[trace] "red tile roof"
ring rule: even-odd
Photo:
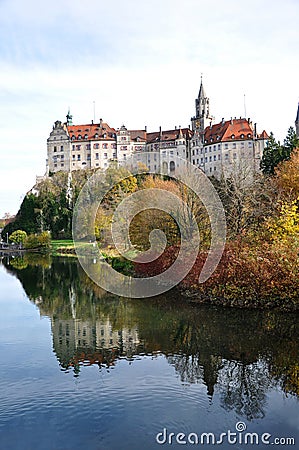
[[[180,129],[170,130],[159,132],[155,132],[147,133],[147,143],[154,143],[160,140],[160,136],[161,137],[161,141],[172,141],[178,139],[179,137],[180,131],[185,139],[189,139],[192,137],[193,133],[189,128],[182,128]]]
[[[252,123],[246,119],[234,119],[227,121],[221,122],[217,124],[210,126],[205,129],[205,144],[227,141],[252,139],[253,135],[253,130]]]
[[[265,130],[262,130],[264,131],[260,134],[258,136],[259,139],[269,139],[269,136]]]
[[[114,137],[116,130],[110,127],[107,123],[100,123],[102,124],[97,124],[75,125],[68,125],[67,128],[69,135],[71,139],[76,140],[80,140],[79,136],[81,136],[81,139],[88,139],[86,140],[97,139],[109,140],[114,139]],[[96,137],[94,136],[99,135]]]
[[[136,141],[146,142],[147,136],[147,134],[145,130],[128,130],[129,134],[130,134],[131,140]]]

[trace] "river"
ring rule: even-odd
[[[222,449],[268,448],[266,443],[275,444],[275,448],[299,448],[299,340],[298,315],[290,313],[222,308],[204,305],[196,306],[188,304],[174,292],[159,297],[133,300],[114,296],[94,285],[82,270],[75,258],[63,258],[26,254],[24,257],[2,258],[0,266],[0,347],[1,367],[0,450],[130,450],[195,447],[208,448],[218,446]]]

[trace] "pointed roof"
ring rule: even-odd
[[[298,104],[297,114],[295,122],[299,122],[299,101]]]
[[[201,81],[199,93],[198,98],[204,98],[206,97],[202,81],[202,77],[201,76]]]

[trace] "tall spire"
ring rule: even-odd
[[[201,75],[201,80],[199,92],[198,99],[204,99],[206,97],[205,94],[205,93],[202,80],[203,76],[202,72]]]

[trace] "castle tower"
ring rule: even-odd
[[[295,126],[296,134],[299,139],[299,104],[298,102],[297,117],[296,115]]]
[[[205,128],[210,125],[212,119],[210,115],[209,106],[209,98],[207,97],[203,86],[202,77],[201,78],[201,82],[198,97],[195,101],[195,105],[196,115],[191,119],[192,125],[192,130],[203,136]]]

